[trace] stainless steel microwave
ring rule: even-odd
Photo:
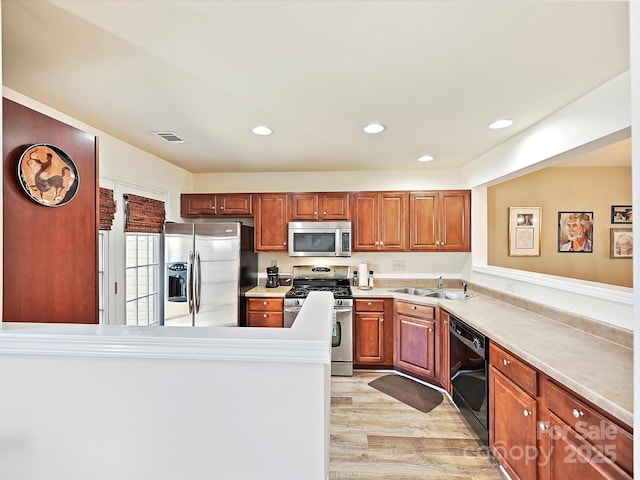
[[[288,236],[289,256],[296,257],[351,257],[351,222],[289,222],[288,229]]]

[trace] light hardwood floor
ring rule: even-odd
[[[495,462],[474,438],[459,412],[446,396],[440,405],[428,413],[423,413],[394,399],[369,386],[369,382],[378,377],[390,373],[366,372],[354,372],[353,377],[332,377],[330,469],[330,479],[430,479],[505,480]]]

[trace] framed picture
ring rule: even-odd
[[[593,233],[594,219],[593,212],[586,212],[558,212],[558,252],[567,253],[593,253]]]
[[[614,259],[627,258],[633,258],[633,242],[632,229],[628,228],[610,228],[610,258]]]
[[[632,224],[632,206],[628,205],[611,205],[611,224]]]
[[[540,256],[541,222],[541,207],[509,207],[509,242],[508,256]]]

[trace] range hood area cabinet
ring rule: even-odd
[[[330,192],[328,193],[292,193],[291,198],[292,214],[291,221],[346,221],[350,220],[350,196],[348,192]]]
[[[181,217],[190,218],[253,217],[255,229],[255,252],[288,252],[288,221],[351,221],[353,228],[352,252],[469,252],[471,248],[471,192],[467,190],[446,190],[442,191],[353,192],[241,193],[226,194],[214,193],[181,194]]]

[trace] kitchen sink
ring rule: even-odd
[[[457,301],[461,301],[476,295],[475,293],[455,290],[435,290],[412,287],[403,287],[403,288],[392,290],[392,292],[427,297],[431,297]]]
[[[437,290],[426,296],[428,296],[450,300],[459,301],[467,299],[472,297],[476,295],[475,293],[460,291],[443,290],[437,291]]]
[[[392,290],[393,292],[413,295],[424,296],[428,296],[436,292],[434,291],[429,289],[410,287],[406,287],[398,289]]]

